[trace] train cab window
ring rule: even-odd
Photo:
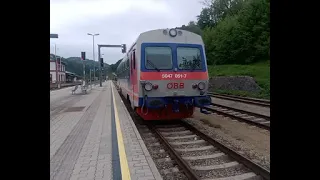
[[[177,50],[177,56],[178,68],[182,70],[201,70],[202,68],[202,62],[199,48],[183,47],[178,47]]]
[[[170,47],[146,47],[145,50],[145,65],[146,69],[152,70],[161,69],[172,69],[173,64],[172,61],[172,51]]]

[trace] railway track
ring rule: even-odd
[[[215,98],[218,98],[228,100],[239,102],[250,104],[252,104],[266,107],[270,107],[270,102],[269,100],[261,99],[252,98],[236,96],[232,95],[228,95],[213,93],[207,93],[211,96]]]
[[[155,148],[157,146],[163,145],[167,152],[159,150],[155,152],[158,157],[156,164],[162,163],[162,166],[167,166],[164,164],[170,164],[168,168],[162,173],[167,174],[171,173],[170,177],[174,177],[174,179],[186,179],[182,177],[184,176],[189,179],[202,180],[209,180],[213,179],[220,180],[245,180],[270,179],[270,172],[264,168],[255,163],[233,150],[209,137],[184,121],[178,121],[174,124],[170,123],[164,123],[166,124],[155,122],[147,123],[146,126],[150,131],[151,133],[144,134],[143,138],[148,142],[149,141],[156,138],[160,141],[158,142],[149,143],[147,146]],[[168,153],[171,157],[165,156],[161,156],[161,153]],[[174,164],[178,164],[179,168],[175,167]]]
[[[206,107],[202,109],[204,109],[230,118],[243,122],[262,128],[268,130],[270,130],[270,116],[268,116],[251,112],[226,106],[221,105],[219,104],[211,103],[212,107]]]
[[[235,151],[208,136],[182,120],[181,121],[159,122],[147,122],[143,121],[131,110],[130,106],[121,94],[123,101],[127,107],[152,157],[164,180],[172,179],[176,180],[181,179],[209,180],[213,179],[218,180],[247,180],[270,179],[270,171],[264,168]]]

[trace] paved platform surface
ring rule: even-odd
[[[104,82],[102,87],[96,86],[89,90],[87,94],[82,94],[80,89],[73,96],[71,93],[72,87],[50,92],[50,156],[50,180],[84,180],[133,179],[158,179],[162,179],[153,161],[119,95],[111,81]]]

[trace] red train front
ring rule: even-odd
[[[192,116],[195,107],[203,107],[211,104],[211,98],[207,95],[208,83],[208,76],[206,59],[204,45],[201,36],[184,30],[174,29],[160,29],[142,33],[131,47],[128,52],[119,65],[117,71],[117,82],[121,92],[131,104],[131,107],[145,120],[170,120],[187,118]]]

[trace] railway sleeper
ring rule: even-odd
[[[238,175],[226,177],[220,178],[207,178],[201,180],[262,180],[262,178],[261,177],[256,175],[255,173],[249,172],[250,173],[246,173]]]
[[[185,131],[169,132],[161,132],[162,135],[177,135],[184,134],[193,133],[189,130],[185,130]]]
[[[170,142],[171,145],[184,145],[195,144],[199,144],[207,142],[203,140],[195,140],[195,141],[181,142]]]
[[[153,147],[160,146],[160,143],[158,142],[154,142],[156,143],[151,143],[146,146]]]
[[[191,134],[193,135],[178,136],[170,137],[166,137],[166,139],[171,140],[176,140],[180,139],[193,138],[198,136],[195,134]]]
[[[203,160],[208,159],[219,158],[223,156],[227,156],[223,153],[214,153],[216,154],[208,155],[197,156],[193,156],[181,157],[185,160],[191,160],[189,161],[196,160]]]
[[[173,160],[169,157],[165,157],[167,158],[160,158],[155,160],[160,163],[163,162],[172,162]]]
[[[166,176],[166,174],[175,173],[180,171],[178,167],[174,167],[170,168],[161,170],[160,171],[161,174],[165,174]]]
[[[213,170],[222,169],[238,166],[242,166],[242,165],[235,161],[231,162],[230,162],[222,164],[217,165],[203,166],[194,166],[190,167],[194,170],[203,171]]]
[[[162,132],[173,131],[183,131],[188,130],[184,127],[170,127],[172,128],[168,127],[170,128],[157,128],[158,130]]]
[[[259,122],[270,122],[265,120],[266,119],[260,118],[256,118],[252,121]]]
[[[182,149],[175,149],[176,151],[181,152],[188,152],[195,151],[210,150],[208,149],[212,150],[210,149],[216,149],[214,146],[210,145],[209,146],[205,146],[196,148],[190,148],[184,149],[186,148]]]

